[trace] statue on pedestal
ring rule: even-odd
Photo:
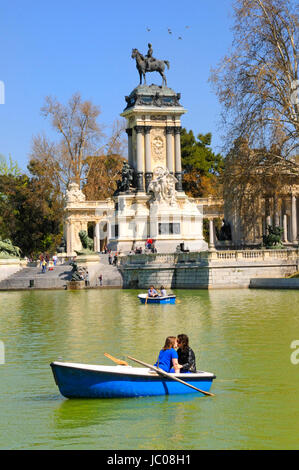
[[[142,55],[136,48],[132,50],[132,58],[136,60],[136,66],[139,73],[140,79],[140,86],[142,83],[142,76],[145,84],[146,84],[146,72],[152,72],[157,71],[162,77],[162,87],[163,85],[167,86],[167,82],[165,74],[164,75],[165,65],[169,70],[169,61],[165,60],[158,60],[153,57],[153,51],[152,46],[149,42],[148,47],[148,52],[146,56]]]
[[[85,196],[81,190],[78,184],[74,182],[73,182],[69,184],[65,196],[66,203],[71,203],[82,202],[86,200]]]
[[[117,180],[117,189],[113,195],[117,195],[121,192],[129,192],[132,186],[133,186],[134,172],[133,167],[132,169],[128,162],[124,161],[122,170],[121,174],[122,178],[121,180]]]

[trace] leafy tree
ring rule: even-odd
[[[198,134],[197,139],[194,135],[192,130],[188,131],[183,127],[181,135],[181,144],[182,166],[184,176],[183,179],[183,187],[187,194],[194,197],[201,197],[210,195],[219,196],[221,195],[221,188],[219,184],[219,176],[223,168],[223,157],[219,154],[215,154],[210,147],[212,137],[211,133],[205,134]]]
[[[0,155],[0,175],[12,175],[17,176],[21,175],[22,172],[17,163],[18,162],[13,161],[13,160],[10,154],[9,158],[9,162],[7,162],[7,160],[5,156],[1,154]]]
[[[83,191],[86,196],[87,200],[99,200],[111,197],[117,188],[116,180],[121,179],[121,172],[123,165],[124,158],[118,155],[103,155],[98,157],[89,157],[87,160],[87,177],[83,187]]]
[[[32,176],[24,175],[17,176],[9,175],[0,175],[0,235],[4,238],[8,238],[12,240],[13,244],[20,247],[23,255],[31,255],[43,251],[53,251],[59,243],[62,236],[63,203],[59,189],[51,179],[46,177],[42,164],[29,167],[32,172]]]

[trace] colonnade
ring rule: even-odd
[[[131,166],[135,168],[137,175],[137,188],[138,192],[147,191],[153,176],[152,167],[151,144],[151,137],[150,133],[154,126],[144,125],[138,125],[133,128],[126,129],[128,137],[128,161]],[[175,175],[178,181],[176,188],[177,191],[183,191],[182,186],[181,148],[180,136],[181,130],[181,126],[166,126],[166,165],[170,173]],[[136,134],[136,156],[134,159],[133,142],[133,130]]]

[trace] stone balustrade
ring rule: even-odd
[[[245,260],[247,262],[255,261],[284,259],[291,260],[296,260],[299,256],[299,250],[295,249],[288,250],[243,250],[221,251],[178,253],[168,254],[170,253],[152,254],[130,255],[121,257],[120,262],[120,266],[138,266],[158,264],[176,265],[177,264],[192,264],[196,263],[201,264],[206,262],[239,261]]]
[[[163,285],[168,288],[216,288],[249,287],[252,279],[259,278],[281,278],[298,271],[299,255],[298,248],[288,250],[249,250],[196,252],[167,254],[165,253],[122,256],[119,261],[119,268],[122,273],[125,288],[146,288],[151,284],[156,286]]]

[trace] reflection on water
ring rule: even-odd
[[[298,291],[217,290],[213,291],[176,291],[180,301],[175,305],[141,305],[137,298],[138,291],[113,290],[65,291],[33,291],[0,293],[0,340],[5,342],[6,364],[0,366],[0,447],[13,449],[34,448],[156,449],[239,448],[298,448],[298,402],[299,368],[290,363],[290,343],[299,337]],[[146,362],[154,362],[166,336],[187,333],[196,355],[198,368],[214,372],[217,377],[212,389],[216,396],[199,398],[194,395],[130,399],[66,400],[58,393],[49,365],[51,361],[61,359],[73,362],[114,364],[104,356],[104,351],[122,359],[132,355]]]

